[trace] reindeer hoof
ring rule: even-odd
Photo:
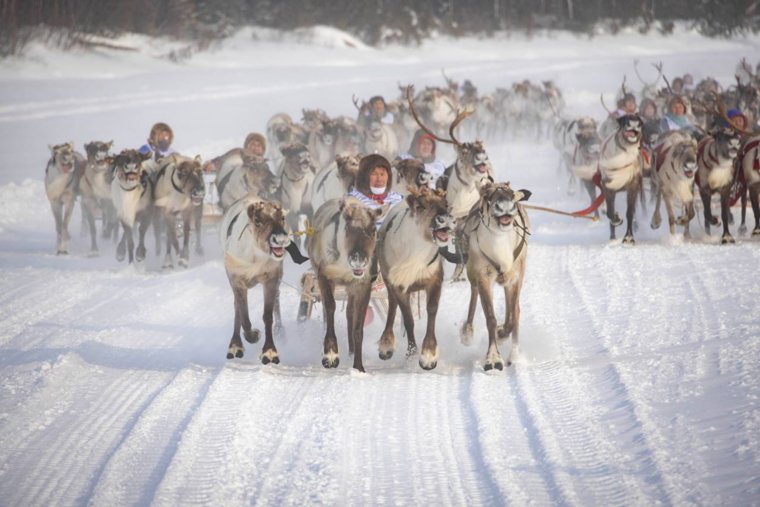
[[[234,347],[231,346],[228,350],[227,356],[226,356],[228,360],[230,360],[234,358],[242,358],[244,355],[244,350],[241,348],[236,346]]]
[[[709,220],[710,224],[711,225],[717,227],[721,226],[722,223],[721,222],[717,217],[714,216]]]
[[[760,228],[755,228],[752,233],[753,238],[754,237],[756,236],[760,236]]]
[[[659,228],[661,224],[661,220],[659,221],[652,220],[650,223],[650,228],[654,230],[658,229]]]
[[[721,244],[733,244],[735,243],[735,239],[730,235],[724,235],[721,240]]]
[[[635,241],[633,237],[634,236],[625,236],[622,241],[622,244],[627,245],[635,245]]]
[[[261,352],[260,359],[262,364],[266,365],[270,363],[275,364],[279,364],[280,360],[276,349],[270,349]]]
[[[406,357],[407,359],[411,357],[416,355],[418,351],[417,346],[414,344],[409,344],[406,353]]]
[[[616,212],[614,218],[610,221],[612,225],[616,227],[621,225],[623,222],[622,218],[618,215]]]
[[[421,368],[427,371],[433,370],[437,365],[437,361],[434,361],[429,363],[425,363],[421,360],[420,359],[419,364]]]
[[[187,268],[189,266],[189,262],[187,259],[181,258],[178,261],[178,265],[183,268]]]
[[[323,356],[322,360],[322,364],[324,368],[336,368],[339,364],[339,358],[336,352],[328,355]]]
[[[255,343],[259,340],[261,332],[257,329],[252,329],[254,330],[246,331],[244,329],[244,337],[248,343]]]
[[[386,351],[380,350],[379,353],[379,358],[382,360],[388,360],[392,358],[394,352],[392,349]]]

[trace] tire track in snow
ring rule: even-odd
[[[206,395],[211,384],[220,371],[212,373],[202,368],[188,368],[179,372],[155,397],[145,409],[99,472],[92,484],[92,493],[85,495],[93,505],[148,505],[152,499],[159,482],[177,448],[177,444],[192,415]]]

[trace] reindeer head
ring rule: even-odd
[[[346,252],[346,256],[349,267],[352,271],[353,277],[357,279],[365,277],[369,270],[371,260],[374,254],[376,238],[376,222],[386,210],[382,207],[373,209],[368,208],[355,198],[345,198],[340,204],[340,213],[343,224],[342,229],[338,231],[338,240],[342,246],[342,251]]]
[[[301,177],[308,171],[315,172],[308,149],[302,143],[295,143],[290,145],[284,146],[281,150],[286,159],[287,167],[291,169],[296,177]]]
[[[433,183],[434,178],[432,174],[427,171],[423,162],[415,158],[409,158],[407,159],[397,159],[393,161],[392,166],[395,173],[396,183],[405,183],[405,187],[417,190],[424,188],[431,188]]]
[[[618,118],[618,132],[622,141],[630,145],[638,144],[641,142],[642,136],[643,123],[638,114],[629,114]]]
[[[76,159],[74,149],[74,142],[66,143],[52,146],[48,146],[51,152],[53,165],[61,172],[68,174],[74,170],[76,163]]]
[[[132,149],[126,149],[114,157],[110,157],[106,159],[113,167],[115,177],[119,180],[121,186],[126,190],[130,190],[140,185],[144,170],[142,165],[144,161],[151,158],[150,152],[144,154]]]
[[[305,129],[309,131],[313,131],[319,128],[322,123],[329,120],[326,114],[323,110],[319,109],[313,109],[309,110],[305,109],[302,109],[302,122]]]
[[[451,231],[455,224],[454,218],[450,215],[446,198],[446,192],[440,189],[431,190],[424,186],[418,191],[413,189],[405,199],[413,218],[418,225],[430,234],[429,239],[437,246],[442,247],[448,244]]]
[[[348,188],[353,185],[359,170],[359,164],[362,157],[361,155],[340,155],[336,155],[336,162],[339,176],[342,181],[346,183]]]
[[[95,165],[101,165],[109,155],[109,152],[113,145],[113,141],[108,142],[94,141],[84,145],[85,150],[88,162]]]
[[[319,138],[322,143],[327,146],[332,146],[337,138],[339,130],[338,121],[325,118],[319,123],[319,126],[316,131]]]
[[[513,228],[514,219],[518,212],[518,203],[529,199],[531,192],[527,190],[523,190],[513,191],[508,182],[504,183],[494,183],[489,181],[480,188],[480,208],[483,219],[490,224],[495,223],[500,231],[506,231]]]
[[[698,151],[697,142],[693,138],[688,141],[681,142],[675,146],[674,150],[673,157],[680,162],[685,177],[689,179],[693,178],[698,167],[697,159]]]
[[[248,206],[247,213],[248,217],[253,229],[253,234],[259,250],[269,253],[270,257],[275,260],[281,261],[285,254],[285,248],[290,244],[290,239],[285,224],[285,213],[279,203],[267,201],[259,201]]]
[[[202,163],[200,154],[193,159],[176,159],[176,176],[173,177],[172,182],[183,194],[190,195],[193,206],[198,206],[202,205],[205,195],[205,183],[203,178]]]
[[[271,198],[277,191],[279,187],[277,179],[271,172],[265,158],[257,155],[242,153],[242,159],[243,163],[242,167],[245,172],[245,178],[250,191],[264,198]]]

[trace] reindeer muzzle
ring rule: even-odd
[[[418,173],[417,179],[417,183],[418,187],[432,187],[434,178],[432,174],[426,171]]]
[[[450,215],[446,214],[444,215],[436,215],[432,229],[432,239],[435,244],[440,247],[448,245],[450,238],[451,230],[454,225],[454,220]]]
[[[205,197],[205,188],[200,188],[198,189],[194,189],[191,194],[191,199],[193,206],[198,206],[202,205]]]
[[[285,250],[290,242],[288,235],[283,232],[278,233],[273,233],[270,237],[269,241],[270,253],[272,257],[276,260],[283,260],[286,250]]]
[[[498,224],[500,229],[506,229],[513,225],[514,217],[517,213],[517,207],[513,201],[505,200],[500,200],[493,204],[493,210],[492,215]]]
[[[623,132],[623,136],[626,141],[631,144],[638,143],[641,137],[641,127],[633,127],[631,128],[626,128]]]
[[[694,177],[697,166],[696,162],[690,161],[685,163],[684,168],[685,166],[684,173],[687,178],[691,178]]]
[[[353,277],[356,279],[364,277],[365,274],[369,265],[369,260],[366,255],[358,251],[354,251],[349,255],[348,259],[348,263],[350,268],[352,272]]]

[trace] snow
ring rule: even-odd
[[[608,241],[609,225],[535,212],[522,300],[520,359],[505,372],[483,372],[486,343],[484,320],[478,309],[474,342],[467,348],[458,341],[470,290],[446,280],[436,324],[441,357],[437,369],[427,373],[403,357],[404,337],[399,325],[397,353],[388,362],[377,358],[376,344],[384,324],[377,319],[365,330],[364,375],[351,371],[342,313],[337,324],[341,361],[336,371],[321,368],[322,325],[318,317],[299,325],[295,317],[301,268],[286,260],[282,299],[284,331],[276,340],[282,364],[261,366],[258,345],[246,345],[245,359],[224,360],[233,320],[232,299],[214,230],[205,231],[205,256],[191,255],[190,269],[162,272],[149,232],[146,264],[127,267],[114,259],[115,245],[100,238],[101,257],[88,258],[89,240],[80,236],[80,211],[73,214],[71,256],[54,256],[55,232],[42,181],[50,144],[114,139],[115,149],[140,146],[155,120],[173,125],[178,151],[209,158],[241,143],[248,131],[262,130],[270,115],[283,111],[299,118],[301,108],[320,107],[332,115],[355,115],[350,95],[396,97],[397,83],[442,84],[441,67],[454,79],[470,78],[483,92],[522,79],[553,79],[563,89],[571,113],[602,117],[598,93],[613,94],[624,73],[633,82],[632,60],[663,61],[668,76],[692,71],[696,79],[711,75],[728,84],[739,59],[759,55],[760,37],[710,40],[682,27],[671,37],[630,33],[590,38],[561,33],[457,40],[439,37],[412,48],[371,48],[335,29],[321,27],[292,34],[250,28],[206,52],[174,64],[165,57],[179,43],[130,35],[115,42],[136,51],[97,50],[66,53],[34,43],[26,57],[0,62],[0,361],[0,496],[4,505],[236,505],[247,504],[416,505],[433,502],[449,505],[651,505],[656,504],[749,505],[760,499],[760,314],[756,273],[760,255],[757,241],[740,236],[732,247],[704,236],[698,216],[693,241],[667,237],[667,228],[649,230],[649,216],[639,211],[635,248]],[[587,206],[584,196],[569,196],[551,144],[508,139],[486,144],[497,175],[533,192],[530,202],[570,211]],[[249,298],[255,325],[261,326],[262,291],[256,287]],[[415,327],[419,338],[425,333],[423,319]]]

